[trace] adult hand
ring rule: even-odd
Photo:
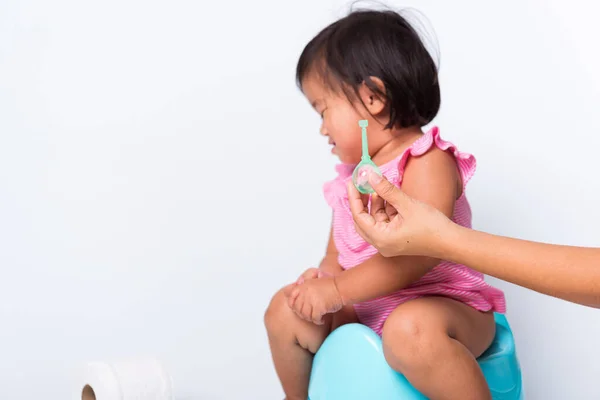
[[[435,208],[410,197],[384,178],[372,173],[369,178],[369,182],[376,193],[371,196],[371,205],[369,210],[369,196],[360,194],[351,182],[347,183],[350,207],[357,232],[383,255],[387,257],[402,255],[421,255],[436,256],[444,235],[448,235],[454,224],[445,215]]]

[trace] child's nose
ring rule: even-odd
[[[320,134],[324,136],[328,136],[328,132],[323,123],[320,128]]]

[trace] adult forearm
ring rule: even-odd
[[[485,274],[555,297],[585,305],[600,308],[600,249],[546,244],[498,236],[454,226],[452,232],[444,237],[438,247],[441,252],[435,256],[466,265]]]

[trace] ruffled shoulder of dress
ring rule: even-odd
[[[397,186],[401,183],[405,168],[409,158],[422,156],[435,146],[444,151],[449,151],[454,155],[461,175],[463,186],[464,187],[474,174],[476,167],[476,160],[474,156],[468,153],[462,152],[453,144],[441,138],[439,127],[432,127],[400,154],[389,162],[379,166],[382,173],[390,182]],[[325,183],[323,188],[326,201],[332,207],[340,201],[347,205],[348,197],[346,184],[351,178],[355,165],[347,164],[338,164],[336,167],[337,177],[334,179]]]
[[[397,186],[401,183],[405,168],[409,158],[422,156],[432,149],[434,146],[444,151],[448,151],[452,153],[456,161],[461,176],[463,187],[465,187],[474,174],[476,169],[476,158],[471,154],[460,151],[454,144],[441,138],[439,127],[434,126],[427,131],[401,154],[393,160],[380,167],[385,177]]]

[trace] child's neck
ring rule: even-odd
[[[382,165],[394,159],[411,145],[416,140],[423,135],[421,128],[417,127],[412,127],[408,128],[395,128],[384,132],[388,137],[384,140],[382,145],[373,153],[371,157],[374,163],[378,165]]]

